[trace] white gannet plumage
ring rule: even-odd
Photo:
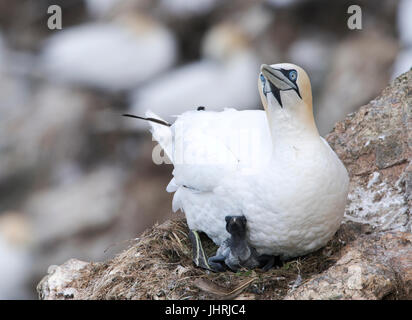
[[[183,209],[190,229],[204,232],[219,246],[229,235],[225,228],[225,215],[244,215],[247,219],[249,243],[261,254],[274,254],[286,258],[305,254],[324,246],[340,226],[346,202],[349,179],[345,167],[324,139],[320,137],[313,118],[310,80],[304,70],[292,64],[277,64],[272,66],[263,65],[258,81],[259,89],[265,111],[259,110],[238,111],[226,108],[223,112],[189,111],[177,117],[176,121],[169,127],[156,123],[151,123],[153,135],[165,150],[174,165],[173,178],[167,188],[168,192],[174,192],[173,210]],[[152,112],[146,116],[156,117]]]

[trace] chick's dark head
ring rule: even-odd
[[[231,235],[244,236],[246,235],[246,225],[247,219],[243,216],[226,216],[225,221],[226,219],[226,229]]]

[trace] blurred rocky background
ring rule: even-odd
[[[51,264],[60,264],[70,258],[98,261],[108,259],[128,245],[127,240],[139,236],[147,227],[171,217],[171,195],[164,190],[171,177],[171,165],[156,166],[152,161],[153,143],[144,123],[121,117],[124,112],[142,114],[149,108],[172,121],[171,116],[201,105],[217,110],[227,107],[246,108],[260,108],[256,84],[259,64],[266,63],[293,62],[307,70],[312,80],[316,121],[323,136],[331,131],[334,123],[375,97],[392,79],[412,68],[412,0],[374,0],[355,1],[337,0],[234,0],[228,1],[206,0],[0,0],[0,299],[35,298],[35,286]],[[349,30],[347,8],[353,4],[360,4],[363,13],[362,30]],[[62,7],[62,30],[49,30],[47,8],[54,3]]]

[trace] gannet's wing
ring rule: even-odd
[[[165,150],[174,165],[173,178],[167,189],[170,192],[176,191],[180,187],[184,187],[196,192],[208,192],[219,186],[222,180],[232,174],[247,174],[267,162],[271,152],[271,141],[266,117],[264,112],[259,110],[237,111],[233,109],[226,109],[221,112],[195,111],[186,112],[179,116],[175,122],[170,128],[156,123],[151,123],[153,135]],[[149,112],[146,116],[157,117]]]

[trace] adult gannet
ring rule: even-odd
[[[205,232],[218,246],[230,236],[226,230],[225,217],[243,215],[247,220],[247,239],[249,244],[257,250],[258,254],[278,255],[283,259],[306,254],[324,246],[340,226],[347,197],[349,180],[346,169],[336,154],[319,134],[313,116],[311,87],[309,78],[303,69],[293,64],[284,64],[262,65],[258,80],[259,91],[265,111],[257,110],[237,111],[233,109],[227,109],[221,112],[189,111],[180,115],[172,125],[165,123],[149,111],[146,116],[157,121],[151,122],[153,137],[158,141],[174,164],[173,178],[167,188],[168,192],[174,192],[173,210],[183,209],[190,229]],[[238,140],[226,137],[238,136],[246,130],[246,137],[252,137],[251,152],[244,152],[243,145],[248,144],[244,139],[239,147]]]
[[[43,73],[50,78],[62,82],[84,85],[113,92],[124,90],[130,90],[171,67],[177,59],[177,48],[175,36],[160,23],[146,15],[134,13],[119,15],[109,22],[92,22],[72,27],[64,28],[61,32],[55,33],[45,41],[40,57],[39,66]]]

